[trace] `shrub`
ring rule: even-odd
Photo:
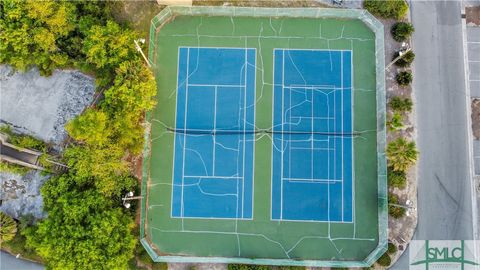
[[[410,50],[402,55],[395,63],[396,66],[403,67],[409,67],[414,60],[415,58],[415,54]],[[394,54],[394,59],[398,57],[398,54]]]
[[[397,83],[401,86],[408,86],[413,80],[413,76],[411,72],[409,71],[403,71],[399,73],[398,73],[396,77],[396,79]]]
[[[411,112],[413,105],[413,103],[411,99],[409,98],[403,98],[396,96],[390,100],[389,105],[390,107],[393,111],[401,113],[406,112]]]
[[[125,269],[129,261],[133,257],[133,253],[136,243],[136,238],[132,233],[134,225],[133,219],[117,206],[119,203],[105,197],[90,185],[78,185],[77,175],[67,173],[48,180],[41,189],[41,193],[44,200],[44,209],[49,212],[47,218],[39,222],[36,226],[28,228],[25,233],[27,240],[27,245],[33,247],[45,260],[49,269]]]
[[[389,242],[391,243],[388,243],[388,248],[387,253],[389,254],[393,254],[397,252],[397,246],[393,243]]]
[[[419,154],[416,148],[415,142],[411,141],[408,141],[404,138],[399,138],[394,141],[390,142],[387,147],[386,153],[389,165],[395,171],[405,172],[407,169],[415,163]]]
[[[402,207],[397,206],[395,206],[399,204],[399,200],[398,196],[390,192],[388,195],[388,201],[389,205],[388,207],[389,215],[397,219],[402,217],[405,216],[406,212],[406,209]]]
[[[107,115],[103,111],[92,109],[87,109],[84,113],[80,115],[71,121],[67,123],[65,127],[70,136],[76,140],[83,141],[88,144],[102,146],[107,143],[111,134],[111,128],[108,127],[109,120]]]
[[[400,188],[398,189],[403,189],[406,187],[407,181],[406,177],[406,173],[402,171],[395,171],[390,167],[388,167],[387,171],[388,177],[387,175],[388,181],[388,185],[391,187]]]
[[[411,23],[401,22],[397,22],[396,24],[392,26],[391,32],[393,37],[395,41],[401,42],[405,41],[410,38],[410,37],[414,31],[414,27]]]
[[[0,243],[11,241],[15,236],[17,232],[17,225],[14,219],[6,214],[2,212],[0,212]]]
[[[384,253],[377,261],[377,263],[381,266],[387,267],[388,266],[391,264],[391,260],[390,256],[386,253]]]
[[[14,174],[25,175],[29,170],[28,168],[15,164],[3,161],[1,162],[0,163],[0,172],[5,172]]]
[[[386,124],[389,130],[392,131],[400,129],[404,127],[403,123],[402,122],[403,118],[401,114],[397,112],[396,112],[391,115],[389,121],[388,119]]]
[[[364,8],[374,15],[385,18],[401,19],[406,15],[408,10],[408,6],[404,0],[389,0],[385,1],[373,0],[364,0]]]

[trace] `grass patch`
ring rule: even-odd
[[[27,168],[19,165],[3,161],[1,162],[0,163],[0,172],[3,172],[15,174],[24,175],[30,171],[31,170]]]
[[[17,233],[14,238],[10,241],[2,243],[2,250],[4,250],[12,254],[17,255],[15,254],[20,254],[20,257],[23,258],[33,261],[38,262],[43,264],[44,262],[40,256],[32,249],[26,247],[26,238],[19,233]]]

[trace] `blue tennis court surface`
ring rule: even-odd
[[[315,50],[299,50],[278,49],[274,51],[274,70],[273,133],[272,200],[272,220],[352,222],[352,113],[351,64],[352,58],[351,51]]]
[[[254,134],[250,131],[254,129],[255,75],[255,49],[241,48],[197,48],[179,47],[178,68],[176,124],[175,142],[172,205],[172,216],[186,218],[229,218],[252,219],[253,160],[254,148]],[[221,131],[239,131],[231,134],[222,134]],[[208,132],[218,132],[218,134],[208,134]]]

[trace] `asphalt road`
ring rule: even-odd
[[[418,165],[418,224],[414,239],[423,240],[442,240],[473,239],[472,193],[468,138],[467,110],[461,17],[461,1],[417,1],[413,0],[411,4],[412,21],[415,28],[413,39],[413,46],[416,56],[414,70],[414,87],[416,102],[418,137],[417,142],[420,153]],[[392,269],[408,270],[408,252]]]
[[[46,269],[42,265],[28,261],[20,259],[18,259],[11,255],[5,252],[1,251],[0,254],[0,270],[41,270]]]

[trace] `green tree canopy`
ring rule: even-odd
[[[401,137],[393,141],[388,144],[386,152],[389,165],[395,171],[405,171],[415,163],[418,157],[419,153],[416,148],[415,142],[411,141],[407,141],[406,139]]]
[[[0,212],[0,244],[3,242],[7,242],[11,240],[15,237],[17,230],[17,226],[15,221],[13,218],[2,212]]]
[[[81,190],[76,186],[78,175],[65,174],[61,176],[52,178],[46,182],[41,191],[44,199],[44,209],[48,211],[48,217],[37,225],[26,230],[27,244],[45,259],[48,267],[52,269],[126,269],[128,260],[132,257],[136,242],[135,238],[131,232],[134,226],[133,220],[111,201],[100,194],[97,190],[86,185]]]
[[[376,0],[364,0],[364,8],[374,15],[385,18],[402,19],[406,15],[408,11],[408,7],[407,3],[403,0],[386,0],[382,1]]]
[[[72,173],[76,175],[75,180],[79,185],[83,185],[87,183],[93,183],[96,188],[105,196],[120,195],[121,191],[132,187],[135,183],[129,175],[128,164],[123,158],[125,154],[122,148],[117,145],[107,145],[103,147],[96,147],[88,146],[82,147],[78,146],[70,147],[65,151],[64,156],[67,161],[67,165]]]
[[[149,69],[145,67],[142,61],[137,58],[137,60],[121,62],[116,71],[116,75],[114,81],[114,85],[105,92],[105,101],[104,106],[108,112],[115,114],[120,111],[123,112],[129,112],[130,114],[139,115],[145,111],[153,108],[155,104],[153,98],[156,93],[156,84],[153,75]]]
[[[65,1],[24,1],[2,0],[0,19],[0,62],[9,64],[23,71],[36,64],[42,74],[50,74],[55,67],[64,67],[68,62],[68,57],[66,53],[60,50],[55,41],[60,38],[65,37],[75,28],[76,17],[75,12],[75,7],[72,3]]]
[[[105,26],[99,25],[95,25],[89,30],[84,42],[83,52],[85,53],[87,61],[103,72],[102,75],[106,76],[114,71],[122,62],[137,58],[138,57],[133,40],[136,38],[135,32],[123,28],[113,21],[108,20]]]
[[[92,145],[101,146],[105,145],[109,140],[112,131],[109,127],[108,129],[109,121],[107,114],[102,111],[93,109],[87,109],[84,113],[77,117],[66,125],[66,129],[70,136],[76,140],[83,141],[88,144]]]

